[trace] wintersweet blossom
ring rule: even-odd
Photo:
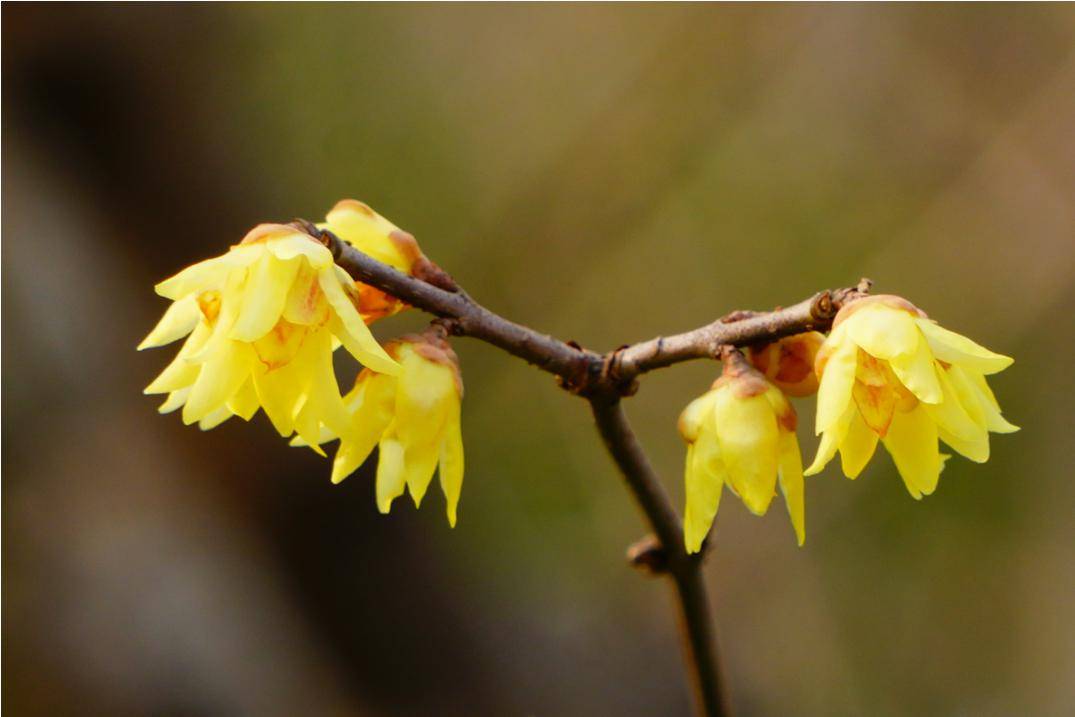
[[[382,513],[388,513],[394,499],[407,489],[418,507],[439,464],[440,484],[446,498],[449,523],[454,527],[463,478],[464,461],[461,431],[461,401],[463,390],[457,357],[441,333],[432,328],[423,334],[407,336],[387,344],[385,349],[399,362],[400,370],[397,376],[365,370],[358,375],[354,387],[343,399],[353,419],[352,433],[343,436],[326,425],[319,439],[322,444],[341,437],[333,466],[332,481],[337,484],[362,465],[376,446],[380,450],[375,482],[377,506]],[[298,439],[292,445],[306,445],[306,441]]]
[[[193,265],[156,286],[157,293],[175,302],[138,348],[157,347],[187,337],[174,361],[144,390],[148,394],[169,394],[160,411],[182,410],[183,421],[209,429],[236,414],[247,420],[262,407],[282,437],[297,433],[315,441],[322,423],[341,435],[350,432],[351,419],[343,404],[332,366],[332,350],[340,344],[369,369],[394,375],[399,367],[373,337],[356,308],[357,296],[351,276],[334,264],[330,251],[320,242],[292,225],[261,224],[225,254]]]
[[[699,551],[716,515],[723,485],[727,485],[754,514],[763,515],[768,510],[778,481],[800,546],[805,540],[804,485],[801,456],[795,431],[797,419],[794,410],[783,393],[747,364],[740,355],[734,353],[726,361],[723,375],[715,381],[710,391],[690,403],[679,417],[679,431],[688,445],[685,474],[686,506],[684,516],[684,535],[687,552]]]
[[[424,258],[418,244],[412,235],[400,229],[362,202],[352,199],[344,199],[337,203],[318,227],[330,230],[340,238],[373,258],[408,274],[412,273],[416,263]],[[356,282],[359,310],[367,323],[396,313],[404,308],[403,302],[377,288]]]
[[[989,458],[989,432],[1011,432],[1019,429],[1005,420],[984,376],[1006,369],[1014,360],[986,349],[967,338],[939,326],[916,307],[900,297],[881,295],[858,300],[841,309],[816,359],[816,372],[820,377],[815,431],[822,435],[818,453],[805,475],[817,474],[840,450],[843,471],[848,478],[856,478],[871,458],[879,440],[885,445],[911,495],[917,499],[934,491],[946,457],[939,452],[938,439],[973,461],[983,462]]]

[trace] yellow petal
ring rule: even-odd
[[[211,430],[232,417],[234,414],[225,406],[210,413],[198,421],[199,430],[206,431]]]
[[[698,552],[710,530],[717,513],[725,477],[725,470],[720,458],[720,446],[714,429],[710,428],[699,433],[698,440],[688,446],[685,473],[684,541],[688,553]]]
[[[978,463],[984,463],[989,459],[990,449],[988,433],[983,430],[980,435],[970,439],[955,435],[938,425],[938,436],[950,447],[968,459]]]
[[[299,360],[301,349],[291,362],[268,372],[260,363],[252,373],[252,375],[259,402],[275,428],[281,436],[286,437],[295,431],[294,422],[309,385],[310,373],[303,370],[309,365],[307,360]]]
[[[234,394],[227,402],[227,406],[230,411],[244,420],[249,421],[257,411],[259,407],[258,397],[252,379],[248,379],[243,385],[241,389]]]
[[[926,411],[940,427],[949,434],[963,440],[975,442],[981,439],[987,439],[985,419],[979,397],[969,392],[962,393],[957,390],[947,371],[941,369],[937,372],[944,399],[938,404],[925,406]]]
[[[803,546],[805,539],[805,506],[803,469],[799,445],[795,432],[781,431],[778,448],[778,461],[779,483],[793,527],[796,533],[798,545]]]
[[[231,270],[245,267],[257,260],[264,250],[259,246],[247,246],[245,247],[233,247],[226,254],[203,261],[186,268],[174,276],[156,285],[155,290],[157,294],[173,300],[178,300],[192,293],[196,293],[208,289],[217,289],[224,285]]]
[[[835,424],[844,414],[851,399],[857,363],[858,349],[854,343],[846,342],[837,346],[828,359],[820,379],[817,403],[817,411],[815,433],[820,434]]]
[[[266,249],[275,257],[286,262],[297,257],[304,257],[314,269],[319,270],[331,266],[333,262],[331,253],[327,247],[303,233],[297,233],[292,235],[278,238],[274,238],[265,243]]]
[[[377,374],[367,373],[357,388],[355,404],[351,410],[353,421],[348,438],[342,441],[333,469],[332,482],[339,483],[363,463],[381,439],[392,420],[395,408],[396,378]]]
[[[920,404],[909,412],[897,411],[887,435],[883,439],[883,443],[891,455],[904,482],[912,496],[918,499],[933,492],[936,486],[941,466],[938,448],[938,436],[936,424]]]
[[[450,415],[446,423],[440,455],[439,470],[439,479],[441,487],[446,499],[448,520],[451,527],[455,527],[457,520],[457,508],[461,493],[464,471],[464,457],[460,417],[457,405],[455,415]]]
[[[283,312],[283,318],[291,323],[306,326],[323,324],[329,319],[330,309],[328,302],[320,288],[318,271],[305,261],[299,261],[298,269],[289,291]]]
[[[698,439],[703,423],[708,420],[712,421],[712,408],[714,400],[715,392],[710,391],[689,403],[681,413],[678,423],[678,428],[683,439],[692,443]]]
[[[925,339],[915,332],[917,343],[915,349],[907,353],[894,357],[889,361],[889,365],[902,384],[922,402],[934,405],[942,400],[942,392],[937,377],[937,370],[933,355]]]
[[[398,365],[376,341],[341,286],[338,278],[333,271],[333,266],[319,271],[319,281],[321,288],[332,307],[335,321],[330,323],[330,328],[352,355],[364,365],[376,371],[393,375],[398,372]]]
[[[392,501],[403,493],[405,485],[405,477],[403,447],[395,438],[386,436],[379,444],[379,459],[376,476],[376,493],[378,508],[381,513],[386,514],[390,511]]]
[[[342,200],[326,216],[327,222],[326,226],[344,240],[370,256],[403,272],[409,272],[411,261],[400,250],[399,246],[389,236],[399,228],[362,203],[354,200]]]
[[[779,436],[777,421],[771,406],[763,394],[745,398],[738,398],[732,389],[718,390],[714,406],[714,417],[721,454],[727,473],[728,481],[751,511],[758,515],[764,514],[775,494],[777,478],[777,448]]]
[[[452,371],[448,366],[425,359],[405,345],[400,352],[402,370],[399,376],[396,401],[397,432],[405,452],[404,456],[407,484],[415,503],[419,504],[430,482],[438,460],[443,429],[454,402],[459,400]]]
[[[158,413],[165,414],[170,413],[182,407],[186,400],[190,391],[189,387],[170,392],[165,402],[158,408]]]
[[[275,326],[281,315],[293,281],[299,267],[298,261],[283,261],[277,258],[270,252],[266,252],[264,256],[250,268],[248,277],[242,295],[242,302],[238,317],[231,330],[231,338],[242,341],[253,342],[268,333]]]
[[[929,319],[919,318],[917,324],[927,340],[936,358],[951,364],[958,364],[975,370],[983,374],[992,374],[1003,370],[1014,362],[1011,358],[988,350],[962,335],[943,328]]]
[[[821,436],[821,440],[814,460],[804,473],[805,476],[811,476],[821,472],[834,456],[847,435],[851,421],[857,416],[858,408],[852,403],[845,410],[843,415],[828,429]]]
[[[162,346],[177,340],[191,333],[202,317],[194,294],[190,294],[170,304],[159,322],[155,327],[137,347],[139,351],[148,348]]]
[[[183,409],[183,422],[188,424],[198,421],[220,408],[240,389],[250,374],[250,363],[252,359],[249,353],[249,346],[235,341],[226,341],[217,351],[210,356],[202,368]]]
[[[980,373],[954,365],[949,373],[961,396],[967,395],[976,397],[984,418],[984,423],[989,431],[999,433],[1009,433],[1018,431],[1019,427],[1007,421],[1001,414],[999,405],[984,376]],[[967,405],[973,402],[968,399],[963,399]]]
[[[193,332],[187,339],[175,358],[150,385],[143,390],[145,394],[169,393],[191,386],[197,378],[201,367],[187,360],[190,356],[200,351],[213,332],[206,323],[200,323],[195,328]]]
[[[890,360],[917,350],[918,336],[913,317],[908,312],[877,304],[862,307],[845,321],[850,339],[868,353],[879,359]]]
[[[857,477],[867,464],[875,451],[879,435],[867,425],[860,414],[854,414],[850,421],[846,435],[840,446],[842,469],[846,477],[853,479]]]

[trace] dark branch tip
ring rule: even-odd
[[[629,564],[633,567],[649,575],[658,576],[668,572],[669,568],[668,554],[656,536],[650,534],[632,544],[627,548],[626,557]]]

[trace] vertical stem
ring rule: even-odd
[[[662,546],[667,569],[674,582],[682,629],[686,664],[695,694],[698,714],[708,717],[726,717],[731,714],[724,689],[715,631],[701,570],[701,561],[696,557],[688,556],[684,548],[681,523],[668,495],[631,428],[618,398],[601,395],[590,398],[592,411],[600,434]]]

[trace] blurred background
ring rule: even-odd
[[[1075,702],[1072,428],[1075,268],[1075,10],[1069,5],[963,6],[101,6],[3,6],[3,572],[3,701],[18,715],[680,715],[690,711],[668,587],[628,569],[623,550],[645,530],[581,404],[541,373],[478,342],[457,340],[467,386],[463,420],[468,463],[458,528],[449,530],[437,490],[418,511],[401,498],[388,518],[375,513],[371,463],[340,486],[330,486],[328,462],[280,442],[262,415],[203,433],[155,413],[158,399],[140,394],[175,350],[133,351],[166,306],[151,286],[189,263],[221,252],[261,220],[319,219],[341,197],[361,198],[408,231],[481,302],[511,318],[599,350],[694,327],[736,308],[765,309],[870,276],[877,291],[905,294],[944,324],[1018,360],[992,383],[1018,434],[996,437],[988,465],[950,460],[936,495],[915,503],[882,452],[856,483],[842,479],[835,464],[807,483],[808,542],[799,550],[779,500],[764,520],[725,500],[707,570],[734,703],[740,715],[1061,715]],[[699,362],[649,375],[627,409],[678,504],[684,448],[674,426],[680,409],[715,377],[716,366]],[[378,323],[383,338],[422,326],[418,314]],[[809,432],[813,401],[798,404]]]

